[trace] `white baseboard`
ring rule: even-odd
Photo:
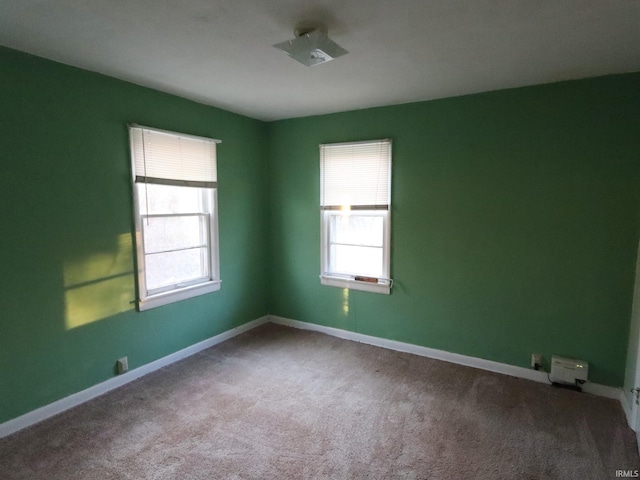
[[[320,332],[336,337],[385,348],[449,362],[462,365],[530,380],[542,383],[549,383],[546,372],[534,370],[450,352],[362,334],[344,330],[309,323],[277,316],[272,315],[268,316],[272,323],[308,330]],[[592,394],[617,400],[621,400],[622,390],[619,388],[588,382],[582,386],[583,391]]]
[[[227,331],[132,370],[59,400],[1,424],[0,425],[0,438],[4,437],[58,414],[139,378],[147,374],[169,365],[252,329],[269,321],[269,317],[265,316]]]
[[[316,331],[336,337],[380,347],[481,369],[548,384],[546,373],[525,368],[435,349],[323,326],[272,315],[268,315],[244,324],[135,369],[32,411],[4,423],[0,424],[0,439],[74,407],[159,369],[183,359],[261,325],[270,322],[295,328]],[[631,408],[621,389],[589,382],[582,386],[585,392],[613,399],[619,400],[630,424]]]

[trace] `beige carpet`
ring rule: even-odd
[[[617,470],[640,469],[634,434],[626,425],[620,405],[615,401],[559,389],[545,385],[307,332],[269,324],[244,334],[26,430],[0,440],[0,479],[13,479],[305,479],[615,479]]]

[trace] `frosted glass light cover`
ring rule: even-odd
[[[299,62],[307,66],[312,66],[332,60],[349,52],[328,38],[327,33],[317,29],[301,35],[291,40],[275,44],[274,47],[280,49]]]

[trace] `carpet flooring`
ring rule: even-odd
[[[640,470],[635,434],[627,427],[619,402],[480,370],[352,342],[316,333],[267,324],[213,347],[27,429],[0,440],[0,478],[4,480],[73,479],[425,479],[618,479],[617,470]]]

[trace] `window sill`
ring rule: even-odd
[[[390,295],[391,284],[372,283],[363,281],[358,281],[353,279],[323,275],[320,276],[322,286],[323,285],[369,292]]]
[[[209,282],[203,283],[179,289],[152,295],[138,301],[138,310],[143,311],[198,296],[220,290],[221,285],[221,281],[211,281]]]

